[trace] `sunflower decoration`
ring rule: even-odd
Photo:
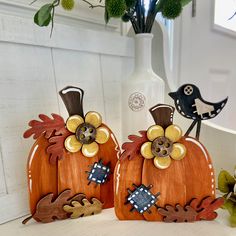
[[[66,124],[66,128],[73,134],[67,137],[64,143],[65,148],[71,153],[75,153],[81,151],[84,156],[89,157],[93,157],[98,153],[99,149],[99,144],[105,144],[109,139],[110,135],[108,129],[102,126],[102,118],[100,114],[93,111],[91,111],[86,114],[84,118],[78,115],[74,115],[68,118]]]
[[[171,125],[169,126],[164,130],[162,126],[156,125],[150,127],[147,131],[147,137],[149,141],[144,143],[141,147],[141,154],[144,158],[149,159],[154,159],[153,161],[155,166],[159,169],[165,169],[169,167],[172,161],[172,159],[177,161],[181,160],[185,157],[186,153],[186,149],[184,145],[178,142],[182,136],[182,131],[179,126],[175,125]]]

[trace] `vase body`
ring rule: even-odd
[[[122,135],[123,141],[127,141],[128,135],[137,133],[137,130],[145,130],[153,123],[152,118],[148,110],[156,104],[164,102],[164,95],[165,87],[163,79],[156,75],[153,70],[151,61],[152,55],[152,42],[153,34],[136,34],[135,37],[135,67],[133,72],[129,78],[122,83]]]

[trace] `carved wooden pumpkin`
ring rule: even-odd
[[[111,130],[103,123],[100,115],[96,112],[89,112],[84,116],[82,105],[83,97],[83,90],[73,87],[65,87],[60,93],[70,116],[65,124],[63,118],[58,115],[52,114],[53,120],[43,114],[39,116],[42,121],[32,121],[28,124],[32,127],[25,132],[24,137],[27,138],[33,135],[36,141],[30,151],[27,168],[28,172],[28,185],[30,200],[30,206],[31,214],[34,215],[38,201],[48,194],[53,193],[55,198],[61,193],[67,189],[71,190],[71,197],[79,193],[83,193],[89,199],[93,197],[98,199],[104,204],[102,208],[108,208],[113,207],[114,202],[113,197],[113,174],[116,163],[118,159],[120,150],[115,137]]]
[[[204,146],[197,140],[191,137],[182,137],[182,133],[180,128],[172,123],[174,108],[166,105],[157,105],[150,110],[156,124],[148,129],[148,131],[140,131],[141,136],[137,136],[133,135],[129,136],[131,142],[123,144],[122,149],[124,150],[116,166],[114,178],[115,211],[117,216],[120,220],[140,220],[157,221],[168,220],[169,218],[163,216],[158,209],[167,207],[166,213],[170,209],[167,205],[174,207],[178,204],[183,207],[187,205],[193,199],[195,199],[191,206],[186,207],[195,212],[196,208],[196,200],[199,204],[204,198],[210,197],[201,204],[204,205],[208,201],[210,207],[211,202],[215,207],[211,208],[208,216],[200,217],[202,219],[212,219],[216,217],[212,209],[217,209],[222,202],[218,202],[218,206],[214,201],[215,197],[215,185],[214,172],[210,156]],[[188,221],[188,218],[184,219],[176,218],[176,222],[183,221]]]

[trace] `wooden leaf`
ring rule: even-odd
[[[85,194],[79,193],[81,194],[76,194],[74,197],[70,198],[71,194],[71,190],[65,190],[65,191],[61,193],[55,201],[52,201],[53,197],[53,194],[51,193],[40,199],[37,205],[36,211],[34,215],[27,218],[22,221],[22,224],[26,224],[29,220],[33,218],[40,222],[44,223],[48,223],[53,221],[56,219],[64,219],[68,218],[68,213],[67,213],[63,210],[63,206],[67,204],[69,204],[73,201],[76,201],[82,203],[83,198],[86,198]]]
[[[102,210],[102,205],[103,205],[98,199],[94,198],[92,198],[92,203],[90,203],[87,199],[83,199],[82,201],[82,205],[79,201],[72,201],[71,203],[71,207],[70,205],[66,205],[62,208],[68,213],[72,213],[70,217],[71,218],[79,218],[79,217],[92,215],[100,213]]]
[[[213,199],[212,197],[208,197],[204,199],[200,202],[200,205],[199,202],[197,199],[193,199],[190,204],[190,206],[198,212],[198,214],[196,218],[196,220],[214,220],[217,216],[217,212],[216,214],[215,210],[221,207],[224,203],[224,199],[222,198]]]
[[[133,142],[127,142],[122,145],[122,148],[124,151],[121,156],[120,159],[121,160],[127,158],[130,160],[137,156],[137,152],[139,152],[141,147],[144,142],[148,141],[146,134],[146,131],[140,131],[138,132],[142,135],[140,136],[135,135],[131,135],[127,138]]]
[[[158,211],[160,214],[164,216],[163,222],[192,222],[196,221],[197,214],[198,214],[195,209],[194,210],[191,206],[187,206],[183,207],[179,204],[175,207],[168,205],[164,208],[159,208]]]
[[[45,133],[45,138],[48,139],[51,137],[54,132],[55,132],[55,135],[60,135],[65,126],[65,124],[64,119],[60,116],[56,114],[52,114],[52,118],[42,114],[40,114],[39,117],[41,120],[42,121],[33,120],[29,122],[29,126],[32,127],[26,131],[23,136],[24,138],[28,138],[33,135],[33,138],[36,139],[44,133]]]
[[[66,151],[64,147],[64,142],[67,137],[71,134],[64,126],[60,131],[61,135],[55,136],[51,136],[53,137],[49,138],[49,143],[52,145],[48,146],[47,150],[46,150],[49,155],[50,153],[50,157],[49,160],[51,164],[56,164],[57,162],[57,160],[61,160],[63,157],[64,152]]]
[[[53,194],[51,193],[42,198],[37,204],[36,211],[36,212],[33,216],[33,218],[40,222],[44,223],[48,223],[54,221],[55,219],[59,219],[59,220],[68,218],[67,214],[63,209],[63,207],[64,205],[69,203],[68,199],[70,198],[71,194],[71,190],[66,190],[63,192],[53,201]]]

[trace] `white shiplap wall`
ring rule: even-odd
[[[74,18],[73,21],[82,24],[81,28],[69,25],[66,16],[58,17],[60,24],[56,24],[52,39],[49,35],[49,29],[40,29],[33,24],[31,15],[35,12],[28,5],[24,6],[23,1],[0,1],[0,212],[0,224],[28,213],[26,166],[28,152],[34,140],[23,140],[22,135],[27,128],[28,121],[37,118],[38,114],[43,113],[49,115],[53,112],[61,114],[64,118],[68,117],[66,111],[57,93],[61,89],[65,86],[70,85],[78,86],[85,90],[84,111],[96,110],[102,114],[105,121],[114,131],[120,141],[121,140],[120,107],[120,81],[127,77],[132,70],[133,64],[133,40],[118,35],[119,29],[118,23],[105,27],[97,22],[93,29],[86,29],[79,19]],[[88,20],[86,27],[92,26],[94,22]]]

